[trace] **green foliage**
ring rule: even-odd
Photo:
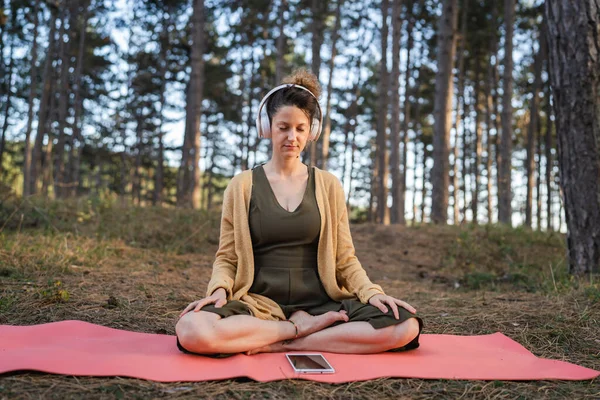
[[[0,314],[8,312],[14,304],[16,301],[16,297],[3,296],[1,297],[0,298]]]
[[[600,303],[600,284],[596,283],[589,286],[589,287],[585,288],[585,294],[588,299],[593,303]]]
[[[577,284],[568,273],[565,261],[565,245],[563,235],[555,232],[532,231],[523,227],[512,228],[502,225],[480,225],[468,224],[462,227],[455,227],[454,238],[443,259],[443,273],[451,276],[461,290],[498,290],[502,287],[510,287],[516,290],[531,292],[535,291],[552,292],[564,290]]]
[[[69,292],[63,288],[63,285],[61,281],[57,280],[56,281],[48,280],[46,287],[39,289],[37,293],[38,297],[48,300],[52,302],[66,302],[69,300],[70,296]]]
[[[154,248],[176,253],[195,253],[202,252],[207,244],[218,242],[219,212],[210,214],[204,211],[178,208],[140,207],[122,203],[114,194],[104,192],[98,195],[57,201],[38,198],[28,198],[19,202],[13,200],[0,203],[0,228],[7,232],[14,231],[33,231],[49,235],[79,235],[100,240],[98,250],[102,252],[102,240],[121,239],[126,245],[145,248]]]

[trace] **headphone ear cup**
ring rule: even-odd
[[[320,135],[321,125],[320,127],[320,122],[318,118],[313,118],[313,121],[312,121],[310,138],[308,138],[312,141],[316,141]]]
[[[261,137],[264,138],[271,138],[271,129],[269,121],[268,114],[266,111],[266,107],[263,107],[261,111]]]

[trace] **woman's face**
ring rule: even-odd
[[[284,158],[294,158],[298,157],[305,147],[309,136],[309,130],[310,126],[308,116],[299,108],[295,106],[282,106],[272,118],[272,133],[273,155],[278,155]]]

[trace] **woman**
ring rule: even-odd
[[[206,297],[191,303],[184,309],[176,326],[179,347],[182,351],[207,355],[305,350],[344,353],[370,353],[418,348],[418,338],[422,328],[422,320],[415,315],[416,310],[405,302],[386,295],[381,287],[371,282],[355,255],[350,232],[344,192],[339,180],[332,174],[302,163],[299,156],[311,140],[316,140],[321,132],[322,115],[318,100],[320,88],[317,78],[302,68],[284,80],[284,84],[270,91],[259,106],[257,125],[259,136],[272,139],[272,158],[264,164],[239,174],[232,179],[224,193],[220,240]]]

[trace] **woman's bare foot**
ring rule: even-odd
[[[251,355],[261,353],[268,353],[283,352],[288,350],[285,346],[284,342],[279,342],[268,345],[252,350],[245,352],[246,355]]]
[[[339,312],[331,311],[321,315],[313,316],[303,311],[297,311],[290,316],[289,320],[293,321],[298,328],[298,338],[304,337],[328,327],[338,321],[348,321],[347,311],[343,310]],[[247,355],[262,353],[279,352],[290,350],[288,345],[293,339],[282,341],[251,350],[245,353]]]
[[[344,310],[338,312],[330,311],[324,314],[316,316],[313,316],[304,311],[299,310],[293,313],[289,319],[294,322],[298,329],[298,338],[310,335],[327,327],[338,321],[348,322],[348,317],[346,311]]]

